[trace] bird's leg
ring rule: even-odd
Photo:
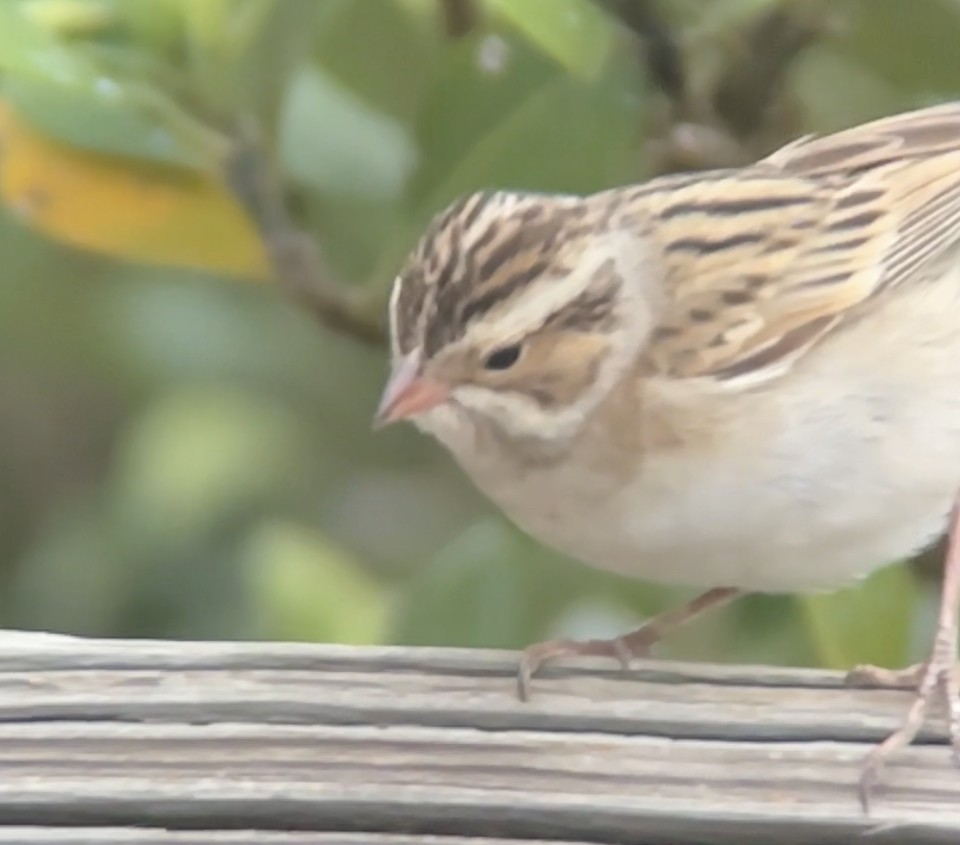
[[[689,602],[658,614],[632,632],[610,639],[576,640],[568,639],[548,641],[532,645],[525,649],[521,658],[518,674],[518,693],[521,700],[528,700],[531,681],[534,674],[543,663],[563,656],[590,656],[613,657],[627,670],[632,659],[648,654],[651,647],[667,634],[696,617],[706,610],[728,604],[743,593],[736,588],[714,588],[698,596]]]
[[[938,698],[944,702],[949,719],[949,734],[955,763],[960,764],[960,666],[957,662],[958,638],[957,604],[960,599],[960,495],[951,515],[938,622],[930,657],[923,663],[901,670],[892,670],[869,666],[857,666],[847,676],[848,684],[873,686],[916,686],[917,694],[900,727],[873,750],[865,761],[860,780],[860,797],[864,812],[868,810],[871,791],[877,780],[882,765],[892,753],[910,744],[923,726],[932,703]]]

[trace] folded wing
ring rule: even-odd
[[[652,367],[672,377],[706,377],[738,386],[778,375],[847,316],[874,297],[900,285],[919,283],[951,256],[960,241],[960,104],[949,104],[880,120],[835,135],[795,142],[745,170],[709,173],[699,180],[664,180],[660,190],[655,182],[643,198],[651,238],[659,246],[666,278],[667,306],[647,352]]]

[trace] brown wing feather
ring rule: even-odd
[[[780,373],[854,309],[880,292],[915,278],[960,241],[960,105],[952,104],[878,121],[828,137],[794,143],[748,169],[715,173],[698,182],[668,184],[643,196],[652,237],[660,245],[667,282],[668,305],[647,353],[655,370],[677,377],[710,377],[724,381],[765,379]]]
[[[759,166],[770,165],[784,172],[807,177],[818,177],[835,175],[848,176],[853,173],[913,157],[927,158],[942,152],[951,152],[958,148],[958,130],[960,126],[960,101],[940,105],[883,118],[823,137],[808,137],[787,145],[759,162]]]

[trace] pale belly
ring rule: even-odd
[[[481,455],[458,456],[478,485],[522,528],[541,541],[589,565],[661,583],[702,587],[729,586],[755,591],[786,592],[829,589],[851,583],[879,567],[906,558],[938,539],[960,486],[960,316],[956,293],[941,288],[916,296],[829,340],[776,386],[746,394],[726,430],[708,447],[694,454],[688,449],[644,456],[636,473],[618,482],[592,470],[589,456],[576,456],[539,471],[513,471],[508,457],[488,461]]]
[[[871,423],[869,404],[850,399],[820,408],[838,415],[836,420],[811,420],[745,452],[738,448],[692,462],[682,456],[651,458],[636,479],[617,489],[604,490],[603,479],[592,479],[576,466],[562,467],[487,491],[519,526],[538,539],[587,564],[646,580],[695,587],[731,586],[756,591],[787,592],[835,588],[859,579],[880,566],[904,559],[935,541],[943,530],[960,483],[960,406],[950,415],[924,414],[930,408],[890,408],[895,418]]]
[[[540,511],[505,508],[507,515],[535,538],[587,564],[637,578],[671,585],[697,587],[732,586],[751,591],[791,592],[833,589],[854,581],[883,565],[904,559],[935,541],[945,526],[959,478],[914,496],[878,484],[872,491],[860,485],[837,485],[820,498],[802,494],[808,479],[794,477],[797,486],[792,495],[784,488],[775,492],[760,482],[705,481],[700,487],[652,495],[637,485],[610,499],[571,502],[557,495],[550,508]]]

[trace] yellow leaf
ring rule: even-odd
[[[22,222],[65,244],[136,262],[194,268],[243,278],[262,279],[269,276],[267,260],[258,236],[247,216],[221,181],[202,173],[126,159],[72,147],[38,132],[21,119],[8,104],[0,100],[0,198]]]

